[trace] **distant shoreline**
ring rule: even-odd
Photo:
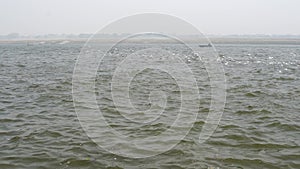
[[[249,38],[245,38],[219,37],[210,37],[209,40],[214,44],[279,44],[296,45],[300,45],[300,38],[261,38],[255,37]],[[55,39],[0,39],[0,44],[22,43],[42,43],[40,42],[47,43],[61,43],[63,44],[73,42],[83,43],[87,41],[89,39],[87,38],[78,39],[68,38],[59,38]],[[115,42],[116,38],[97,38],[92,40],[96,42],[107,43]],[[146,41],[153,43],[174,43],[172,42],[167,40],[163,40],[151,39]],[[199,42],[191,38],[187,38],[186,41],[192,43],[194,43]],[[144,42],[141,40],[134,40],[136,41],[132,41],[132,43],[139,43]]]

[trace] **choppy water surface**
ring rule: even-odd
[[[190,133],[173,149],[157,156],[141,159],[133,159],[114,155],[100,148],[87,137],[77,119],[72,100],[72,75],[76,60],[83,43],[75,42],[64,44],[46,42],[45,43],[29,45],[25,43],[18,43],[0,44],[0,168],[133,168],[206,168],[210,167],[229,168],[300,168],[300,79],[300,47],[296,45],[254,45],[217,45],[216,47],[220,54],[220,59],[224,67],[227,81],[227,100],[225,110],[220,125],[211,138],[201,145],[196,144],[200,132],[209,109],[210,98],[206,88],[209,88],[203,67],[199,65],[199,71],[203,73],[203,81],[198,81],[199,89],[202,93],[199,116]],[[100,91],[97,96],[98,102],[111,125],[121,132],[133,137],[137,137],[158,134],[167,128],[170,121],[175,120],[171,113],[178,109],[180,94],[177,87],[170,85],[173,79],[163,72],[147,70],[143,75],[136,76],[130,89],[131,102],[141,110],[146,110],[150,106],[148,102],[149,90],[157,88],[167,90],[171,93],[167,110],[170,116],[163,116],[156,124],[133,129],[128,122],[120,119],[118,113],[110,109],[111,100],[109,95],[105,95],[105,84],[110,73],[104,71],[115,65],[101,65],[99,69],[100,74],[96,80]],[[129,45],[111,53],[112,56],[121,55],[126,51],[138,50],[144,46]],[[167,48],[179,51],[184,50],[170,44]],[[197,65],[191,65],[192,69],[197,70]]]

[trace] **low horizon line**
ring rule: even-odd
[[[203,33],[203,35],[212,36],[300,36],[300,34],[287,34],[289,33],[283,34],[275,34],[269,33],[271,34],[263,33],[248,33],[243,34],[239,33],[233,34],[221,34],[207,33]],[[62,36],[71,35],[75,36],[84,35],[93,35],[98,33],[95,33],[58,33],[53,33],[35,34],[26,34],[14,32],[6,34],[0,34],[0,36],[18,35],[19,36],[46,36],[53,35]],[[99,33],[99,35],[113,35],[111,36],[118,35],[129,35],[132,33]],[[181,34],[173,33],[171,34],[182,36],[192,36],[197,34]]]

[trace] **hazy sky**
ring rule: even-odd
[[[205,33],[210,34],[300,34],[300,0],[0,0],[0,34],[17,33],[28,35],[47,34],[59,34],[64,33],[68,34],[93,33],[116,19],[134,14],[150,12],[169,14],[183,19],[194,25]]]

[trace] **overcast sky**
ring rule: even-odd
[[[134,14],[150,12],[169,14],[183,19],[189,22],[207,34],[300,34],[300,0],[0,0],[0,34],[18,33],[26,35],[53,34],[59,34],[63,33],[68,34],[93,33],[116,19]]]

